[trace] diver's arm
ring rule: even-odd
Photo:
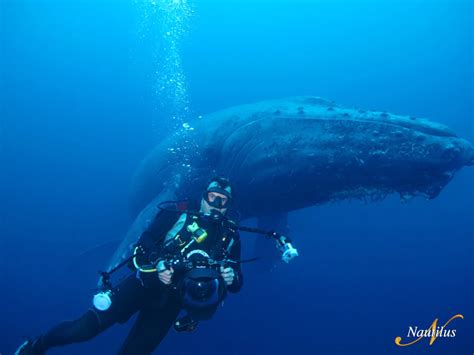
[[[232,268],[234,269],[234,279],[232,284],[227,286],[227,290],[230,292],[235,293],[239,292],[243,284],[243,275],[242,275],[240,263],[232,264]],[[231,260],[240,261],[241,255],[241,245],[240,238],[237,233],[234,238],[235,242],[230,250],[229,257]]]
[[[149,263],[151,253],[156,251],[164,240],[168,238],[168,235],[182,219],[182,215],[176,222],[176,214],[165,210],[158,213],[153,221],[140,237],[136,245],[138,251],[136,261],[140,265]],[[132,262],[129,266],[132,270],[136,269]]]

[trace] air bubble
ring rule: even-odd
[[[195,129],[187,123],[186,122],[182,124],[182,127],[186,130],[191,131]]]

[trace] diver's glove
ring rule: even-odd
[[[172,277],[174,272],[173,268],[170,265],[169,270],[167,267],[163,259],[158,263],[157,268],[159,280],[165,284],[166,285],[170,285],[172,281]]]

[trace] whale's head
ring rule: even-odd
[[[346,108],[316,97],[295,97],[234,107],[208,115],[192,123],[191,128],[182,134],[173,134],[159,144],[142,163],[135,177],[132,189],[132,207],[135,214],[166,190],[179,197],[199,198],[206,181],[215,174],[228,177],[234,185],[236,206],[244,216],[257,216],[288,211],[337,200],[354,198],[381,199],[391,193],[397,193],[405,200],[418,195],[428,198],[435,198],[458,170],[465,166],[474,164],[474,148],[469,142],[458,137],[443,125],[422,119],[383,112]]]
[[[235,183],[237,193],[241,191],[238,205],[245,215],[253,216],[277,212],[283,212],[340,199],[353,198],[381,199],[390,193],[397,192],[404,199],[419,195],[434,198],[450,180],[455,172],[464,166],[474,164],[474,149],[470,143],[458,137],[444,126],[427,120],[376,111],[368,111],[341,107],[332,102],[315,97],[297,97],[241,106],[212,114],[197,125],[203,141],[201,154],[216,171],[229,177]]]

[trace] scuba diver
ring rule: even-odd
[[[232,201],[232,189],[228,180],[221,177],[215,177],[209,181],[204,191],[198,212],[189,211],[183,202],[167,202],[158,206],[161,210],[147,229],[139,238],[132,256],[109,272],[102,272],[102,288],[93,298],[93,306],[76,320],[62,322],[37,338],[28,340],[16,351],[15,355],[39,355],[54,347],[86,341],[96,336],[115,324],[127,322],[132,315],[138,312],[137,318],[118,354],[151,354],[164,338],[172,326],[177,332],[192,331],[197,327],[199,321],[211,319],[228,292],[238,293],[244,283],[240,265],[241,244],[238,229],[265,234],[275,239],[286,262],[297,256],[297,251],[292,247],[289,239],[274,232],[268,232],[246,227],[241,227],[225,216]],[[133,272],[114,287],[110,282],[110,274],[127,264]],[[184,309],[185,315],[176,319]]]

